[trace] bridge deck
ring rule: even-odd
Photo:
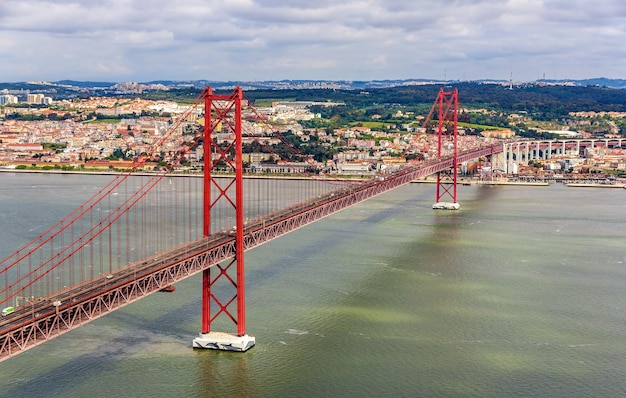
[[[65,291],[61,291],[48,298],[17,308],[14,313],[0,319],[0,361],[24,351],[155,292],[233,257],[235,253],[235,237],[226,231],[181,246],[140,262],[132,264],[103,277],[82,284]],[[392,174],[366,181],[359,185],[334,191],[318,198],[312,199],[250,221],[246,224],[244,234],[244,249],[248,250],[367,199],[416,180],[452,167],[453,157],[407,166]],[[502,152],[502,146],[491,146],[461,153],[456,157],[459,163],[479,157]]]

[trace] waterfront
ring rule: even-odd
[[[556,185],[545,187],[513,186],[459,186],[460,212],[433,212],[434,185],[410,184],[348,209],[247,253],[247,331],[257,338],[257,346],[245,354],[191,350],[191,341],[200,327],[200,279],[198,275],[178,284],[176,293],[154,295],[0,364],[0,397],[133,396],[165,397],[248,396],[442,396],[475,397],[578,396],[622,396],[626,394],[625,262],[626,191],[622,189],[579,189]],[[97,176],[21,175],[0,173],[0,252],[3,257],[19,242],[71,210],[107,177]]]

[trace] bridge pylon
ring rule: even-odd
[[[232,351],[245,351],[255,345],[255,338],[246,334],[245,323],[244,230],[242,136],[242,104],[243,94],[240,87],[235,88],[230,95],[216,95],[208,85],[203,91],[204,105],[204,162],[203,237],[208,238],[219,221],[211,219],[213,212],[219,212],[220,216],[230,220],[234,218],[235,225],[227,231],[233,238],[235,256],[231,260],[213,267],[208,267],[203,270],[202,285],[202,330],[198,337],[193,340],[193,347]],[[218,318],[229,320],[236,325],[236,333],[212,331],[211,326]],[[218,170],[231,170],[225,175],[215,178],[213,174]],[[218,142],[218,135],[229,138]],[[222,284],[217,288],[218,283]]]
[[[460,209],[460,205],[457,201],[457,154],[458,132],[458,88],[448,93],[441,88],[431,111],[438,108],[438,143],[437,154],[439,158],[448,154],[451,149],[453,152],[453,162],[451,168],[441,171],[437,173],[436,203],[433,205],[433,209],[456,210]]]

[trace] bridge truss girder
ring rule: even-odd
[[[231,239],[223,243],[213,246],[202,240],[191,243],[188,248],[180,249],[186,254],[186,258],[181,258],[157,271],[151,270],[136,274],[132,273],[132,268],[115,274],[111,280],[104,279],[102,283],[109,283],[112,289],[104,293],[74,297],[72,290],[54,298],[62,303],[57,310],[50,301],[45,301],[45,308],[37,307],[27,314],[29,318],[13,329],[4,330],[0,338],[0,361],[8,358],[58,336],[151,294],[229,259],[235,256],[235,241]],[[120,278],[122,282],[115,282]]]
[[[62,302],[57,311],[48,300],[46,309],[34,310],[31,317],[13,328],[3,328],[0,337],[0,362],[49,340],[166,287],[235,257],[237,250],[234,236],[222,234],[216,234],[171,251],[170,258],[161,258],[165,263],[157,269],[141,270],[137,271],[131,267],[115,272],[108,282],[112,288],[110,292],[78,296],[71,290],[54,298]],[[363,185],[337,192],[330,196],[304,203],[289,209],[285,213],[269,215],[250,224],[244,234],[242,227],[242,250],[249,250],[364,200],[453,166],[455,162],[451,156],[440,160],[405,168],[397,173]],[[495,145],[477,150],[461,152],[456,161],[461,162],[502,152],[502,145]]]

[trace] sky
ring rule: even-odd
[[[528,81],[543,79],[626,78],[626,0],[618,0],[225,0],[0,0],[0,82],[75,80],[108,82],[170,80],[252,81],[293,79],[320,80],[347,80],[424,79],[467,80],[490,79]]]

